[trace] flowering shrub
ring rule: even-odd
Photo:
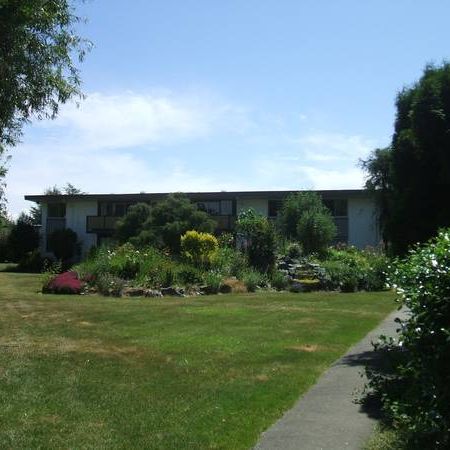
[[[383,290],[386,286],[386,272],[388,264],[388,258],[382,253],[371,249],[361,250],[351,246],[339,249],[333,248],[328,250],[325,261],[321,264],[324,268],[328,276],[330,287],[335,288],[341,288],[341,290],[349,292],[358,289],[363,289],[369,291],[376,291]]]
[[[95,284],[99,292],[103,295],[107,296],[120,297],[125,284],[124,280],[107,273],[105,273],[100,275],[95,281]]]
[[[410,251],[407,258],[394,264],[389,280],[392,287],[396,289],[400,300],[410,311],[410,318],[400,322],[401,329],[398,342],[391,340],[381,344],[380,349],[386,350],[390,358],[391,373],[387,374],[376,372],[370,373],[370,386],[381,396],[384,410],[392,423],[409,433],[414,448],[450,448],[450,245],[450,229],[439,232],[438,236],[425,245],[416,247]]]
[[[77,273],[72,271],[68,271],[57,275],[50,279],[47,284],[43,288],[43,292],[47,293],[62,294],[80,294],[84,285],[84,283],[78,278]]]
[[[211,234],[190,230],[185,233],[181,238],[181,247],[183,255],[189,260],[195,264],[201,265],[205,265],[209,264],[213,255],[218,250],[218,241],[216,237]]]

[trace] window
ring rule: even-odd
[[[66,214],[66,205],[63,203],[49,203],[48,205],[48,209],[47,216],[51,218],[64,218]]]
[[[232,200],[222,200],[221,203],[221,214],[224,215],[232,215],[233,213],[233,204]]]
[[[218,215],[233,215],[233,200],[222,200],[220,201],[213,201],[197,202],[197,206],[199,210],[204,211],[213,216]]]
[[[282,206],[282,200],[269,200],[268,205],[268,216],[271,217],[277,217],[278,213]]]
[[[323,202],[325,206],[329,209],[332,215],[332,216],[337,217],[342,216],[340,217],[345,217],[348,215],[347,212],[347,200],[345,199],[334,199],[332,200],[324,200]]]
[[[130,203],[120,202],[101,202],[99,207],[100,215],[101,216],[123,217],[127,212],[128,208],[132,205]]]

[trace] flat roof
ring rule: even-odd
[[[64,200],[87,200],[110,201],[128,201],[133,202],[158,201],[170,194],[168,193],[145,193],[114,194],[105,194],[47,195],[43,194],[39,195],[25,195],[24,199],[38,203],[43,202],[55,202]],[[187,192],[183,193],[190,199],[196,201],[236,199],[260,199],[281,200],[291,193],[304,192],[308,190],[290,190],[288,191],[229,191],[207,192]],[[363,189],[352,189],[350,190],[311,190],[321,195],[324,199],[366,197],[369,193]]]

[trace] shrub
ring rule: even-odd
[[[219,235],[218,239],[219,247],[222,248],[234,248],[235,246],[235,239],[233,234],[228,232],[225,232]]]
[[[235,277],[239,278],[243,272],[248,267],[248,263],[245,255],[239,251],[233,248],[225,247],[220,247],[217,251],[213,256],[211,262],[212,267],[216,270],[220,272],[224,277]]]
[[[369,267],[365,275],[365,289],[369,291],[380,291],[386,289],[387,285],[386,282],[386,276],[387,269],[389,262],[388,258],[384,255],[380,253],[374,252],[367,252]]]
[[[314,253],[323,254],[336,235],[337,230],[330,213],[326,210],[317,210],[313,209],[304,212],[299,220],[297,227],[297,233],[298,239],[302,246],[304,253],[308,255]]]
[[[0,213],[0,262],[6,262],[10,259],[8,241],[11,225],[7,220],[3,218]]]
[[[213,255],[218,250],[218,241],[216,237],[211,234],[190,230],[185,233],[181,238],[181,249],[184,256],[189,260],[195,264],[206,266],[209,264]]]
[[[141,255],[140,251],[135,249],[133,245],[129,243],[123,245],[116,248],[113,252],[109,253],[112,257],[110,258],[109,271],[120,278],[129,280],[135,278],[139,272],[142,261],[143,255]]]
[[[334,262],[338,262],[352,269],[352,277],[357,276],[358,289],[365,289],[371,291],[384,289],[386,285],[386,270],[389,260],[383,253],[373,250],[360,250],[354,247],[351,246],[338,249],[328,249],[327,261]]]
[[[287,245],[286,250],[286,255],[291,258],[296,259],[300,258],[302,254],[302,248],[300,244],[296,242],[291,242]]]
[[[240,213],[237,222],[237,231],[244,240],[244,247],[248,257],[249,264],[258,271],[264,272],[268,272],[272,271],[275,263],[276,241],[275,231],[271,223],[267,218],[256,213],[253,209],[249,209]]]
[[[339,289],[344,292],[354,292],[358,288],[359,278],[356,268],[348,265],[340,261],[329,260],[322,263],[322,266],[325,271],[326,275],[325,281],[328,288],[331,289]]]
[[[325,207],[319,194],[315,192],[301,192],[288,195],[284,201],[278,215],[277,224],[282,236],[288,239],[295,240],[299,240],[298,227],[299,222],[303,215],[307,212],[315,211],[325,213],[323,214],[329,213],[329,210]]]
[[[407,258],[394,264],[389,280],[392,287],[396,288],[401,302],[410,311],[407,319],[400,321],[400,331],[398,342],[385,340],[381,346],[389,358],[392,373],[369,372],[370,381],[369,385],[380,395],[384,411],[393,424],[409,433],[414,448],[433,448],[446,449],[450,446],[450,269],[450,228],[439,232],[438,236],[423,246],[418,246],[411,250]]]
[[[56,230],[48,236],[48,246],[50,251],[52,251],[56,258],[61,261],[65,262],[69,260],[74,257],[76,253],[78,248],[77,241],[77,235],[74,231],[69,228],[66,229]]]
[[[93,284],[95,285],[98,278],[102,275],[109,275],[115,278],[121,279],[134,280],[137,284],[151,288],[164,287],[172,285],[176,278],[176,264],[165,255],[156,249],[149,247],[141,249],[137,249],[132,245],[128,243],[113,249],[102,247],[91,253],[87,259],[73,268],[75,269],[81,278],[88,277],[94,279]]]
[[[277,290],[283,290],[287,288],[288,284],[288,280],[287,276],[283,273],[278,271],[274,271],[272,275],[270,280],[271,286]]]
[[[151,208],[147,203],[138,203],[137,204],[130,206],[125,216],[119,219],[116,227],[115,236],[120,244],[126,243],[130,238],[137,237],[141,232],[145,223],[150,216]]]
[[[249,292],[255,292],[258,287],[260,287],[265,284],[265,279],[263,275],[259,272],[255,270],[250,269],[245,272],[244,273],[242,279],[246,287]]]
[[[103,295],[107,296],[120,297],[125,286],[125,281],[119,278],[108,273],[101,273],[96,279],[95,284],[99,292]]]
[[[26,256],[30,252],[39,247],[39,232],[37,227],[32,223],[32,219],[25,214],[21,214],[18,219],[17,222],[10,227],[9,232],[7,236],[6,247],[8,259],[15,262],[18,262]]]
[[[147,232],[157,247],[162,248],[167,248],[172,254],[179,254],[181,249],[181,244],[180,240],[181,236],[189,230],[194,230],[209,233],[213,232],[216,225],[215,221],[205,212],[200,210],[182,193],[169,194],[166,199],[156,204],[152,209],[149,218],[143,226],[143,232]]]
[[[176,269],[175,277],[178,283],[184,285],[190,285],[197,284],[202,282],[202,274],[200,270],[190,265],[182,264],[184,265],[179,265]]]
[[[218,273],[213,271],[209,271],[205,273],[204,278],[204,283],[206,284],[207,288],[207,293],[212,294],[216,294],[219,292],[221,285],[222,280],[222,276]]]
[[[45,260],[41,257],[39,249],[36,249],[27,253],[19,262],[16,270],[22,272],[26,272],[37,273],[41,272],[44,267]]]
[[[73,271],[69,271],[57,275],[53,277],[44,285],[43,290],[44,293],[65,294],[80,294],[84,285],[82,281],[78,279],[77,273]]]
[[[222,281],[222,283],[220,291],[222,292],[225,290],[229,292],[236,293],[243,293],[247,292],[247,289],[244,283],[240,280],[234,277],[230,278],[227,278]]]

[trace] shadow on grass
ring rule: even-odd
[[[15,272],[19,272],[18,268],[18,264],[14,263],[0,263],[0,272],[10,272],[8,273]]]

